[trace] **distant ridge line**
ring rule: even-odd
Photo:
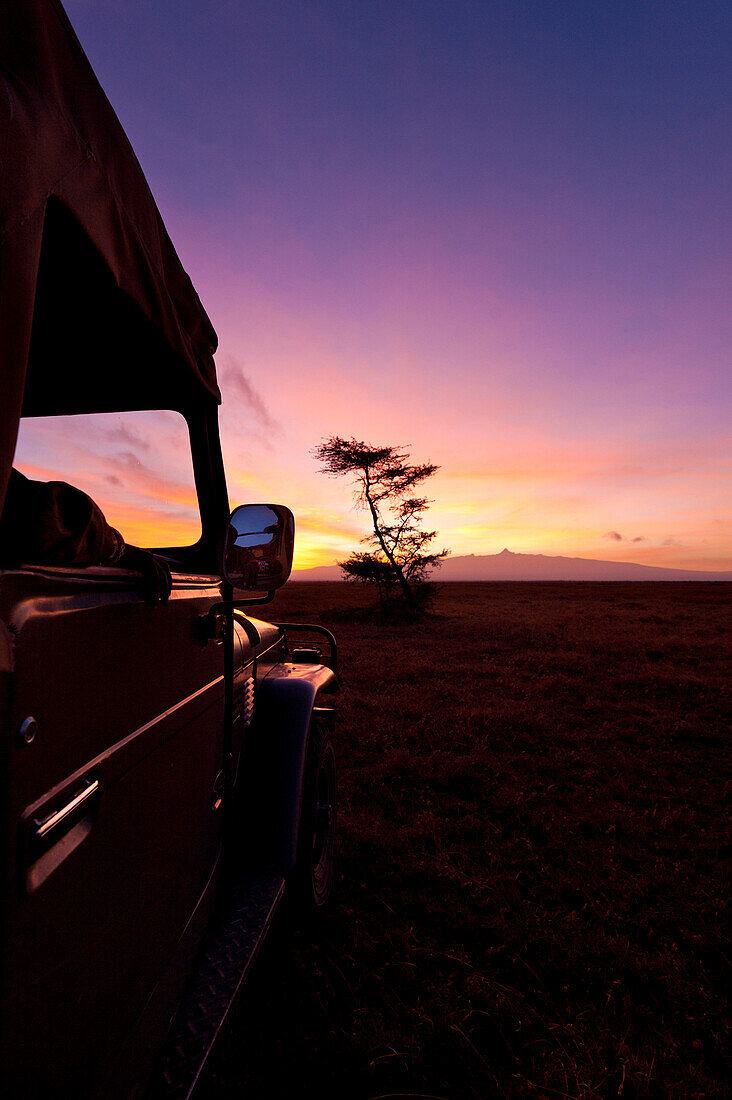
[[[732,582],[732,571],[716,571],[686,570],[644,565],[628,562],[611,562],[593,559],[514,553],[505,549],[496,555],[470,555],[449,557],[432,576],[440,582],[463,581],[472,582],[491,581],[683,581]],[[343,579],[340,568],[335,565],[293,571],[291,581],[339,581]]]

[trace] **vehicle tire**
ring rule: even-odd
[[[292,873],[289,890],[292,907],[302,917],[311,916],[321,911],[326,905],[332,892],[335,877],[334,856],[337,798],[335,755],[328,721],[315,714],[312,719],[307,748],[296,865]]]

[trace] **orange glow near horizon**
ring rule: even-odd
[[[528,442],[520,436],[510,445],[511,423],[504,418],[469,466],[451,445],[442,424],[440,444],[447,458],[428,448],[423,425],[413,425],[413,460],[443,458],[441,468],[426,488],[433,502],[424,520],[438,531],[434,548],[448,548],[453,556],[495,554],[506,548],[515,553],[554,555],[702,570],[730,570],[730,509],[722,506],[720,488],[725,466],[717,453],[713,470],[709,468],[709,447],[670,448],[664,443],[635,450],[603,449],[599,442],[575,447],[536,435]],[[44,461],[29,461],[27,445],[21,445],[19,467],[32,478],[69,480],[91,494],[129,543],[145,546],[192,544],[200,535],[200,520],[182,423],[174,414],[143,414],[142,428],[116,416],[99,426],[96,418],[84,432],[69,418],[33,423],[32,448]],[[354,506],[350,482],[321,475],[301,433],[284,439],[276,425],[265,432],[239,407],[246,426],[231,430],[232,401],[223,418],[223,436],[231,503],[278,502],[292,506],[296,519],[294,572],[337,563],[359,548],[369,530],[368,515]],[[361,436],[379,443],[386,440],[371,434],[369,407],[364,401]],[[309,412],[324,428],[328,411]],[[466,430],[461,439],[461,451],[470,434]]]

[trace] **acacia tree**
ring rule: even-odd
[[[448,555],[449,551],[429,552],[427,548],[437,535],[437,531],[425,531],[420,527],[421,517],[431,502],[427,498],[415,495],[415,489],[440,468],[431,464],[414,465],[409,463],[409,453],[396,447],[377,447],[360,441],[333,436],[321,443],[312,453],[322,462],[322,471],[330,476],[353,475],[357,503],[369,512],[374,531],[361,541],[372,548],[366,552],[356,552],[348,559],[338,563],[348,579],[374,585],[383,605],[401,596],[412,611],[418,608],[417,593],[422,589],[432,569]]]

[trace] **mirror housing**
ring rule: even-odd
[[[224,544],[222,575],[234,588],[255,593],[269,593],[285,583],[291,572],[294,548],[294,516],[287,506],[272,504],[247,504],[235,508],[229,519]]]

